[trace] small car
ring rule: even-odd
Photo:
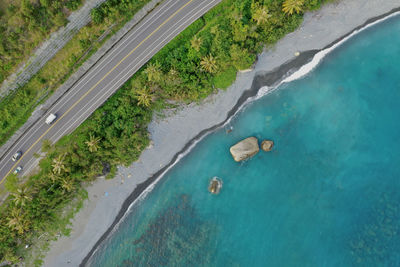
[[[22,152],[21,151],[17,151],[12,157],[13,162],[14,161],[16,161],[22,156]]]
[[[17,174],[22,171],[22,166],[18,166],[14,171],[14,172],[12,173]]]

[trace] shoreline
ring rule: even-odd
[[[113,231],[117,228],[119,223],[123,220],[125,216],[129,214],[131,208],[136,204],[138,200],[144,199],[145,197],[163,176],[180,161],[180,159],[187,155],[195,146],[199,142],[215,131],[225,126],[235,116],[237,112],[241,111],[241,108],[246,105],[247,100],[255,96],[261,87],[257,90],[253,85],[252,88],[245,91],[243,93],[236,104],[228,113],[228,117],[222,122],[207,129],[203,130],[185,145],[183,149],[176,153],[170,163],[158,171],[142,183],[138,184],[137,186],[124,202],[112,224],[96,243],[86,257],[84,258],[79,266],[85,266],[91,257],[104,240],[108,238]],[[297,58],[291,62],[284,64],[288,71],[293,70],[292,64],[303,63],[311,60],[317,51],[306,51],[303,57],[299,56],[300,60]],[[272,76],[270,82],[271,85],[276,82],[282,79],[284,75],[280,76],[277,80],[272,79],[277,76],[275,72],[266,74]],[[255,76],[256,81],[259,76]],[[307,61],[300,61],[305,59]]]
[[[266,86],[275,88],[280,86],[285,77],[292,71],[296,72],[301,67],[311,62],[315,55],[320,52],[329,49],[343,41],[346,42],[346,38],[350,37],[359,30],[363,31],[368,28],[370,24],[379,23],[381,19],[388,19],[396,13],[400,12],[400,7],[394,9],[387,13],[369,20],[365,23],[347,34],[339,38],[327,46],[320,50],[312,50],[303,52],[298,56],[289,62],[282,64],[277,70],[263,74],[255,74],[252,87],[244,92],[234,107],[229,111],[226,119],[222,122],[210,128],[203,130],[194,138],[187,143],[183,149],[176,154],[169,164],[161,169],[151,177],[144,182],[138,185],[129,197],[126,199],[113,223],[96,243],[90,252],[83,260],[80,266],[85,266],[102,242],[108,238],[113,231],[117,228],[119,223],[124,219],[125,215],[129,214],[130,209],[135,205],[137,200],[140,200],[143,194],[150,187],[155,184],[173,167],[178,163],[181,158],[191,152],[192,148],[199,142],[215,131],[225,126],[244,107],[251,98],[256,97],[261,88]],[[264,94],[261,97],[269,93],[269,91]],[[315,67],[320,63],[319,61]]]
[[[368,25],[399,11],[400,5],[394,1],[385,1],[378,0],[373,3],[365,3],[361,0],[342,0],[341,2],[327,4],[317,11],[306,13],[302,25],[294,32],[289,34],[282,39],[271,49],[267,50],[257,57],[254,70],[239,73],[234,84],[225,91],[221,91],[210,96],[200,104],[192,104],[163,119],[156,119],[148,126],[154,146],[143,151],[139,161],[134,163],[129,168],[118,168],[118,175],[112,180],[99,180],[88,188],[89,198],[82,209],[73,220],[72,232],[70,237],[61,237],[58,241],[51,243],[51,248],[44,260],[44,266],[84,266],[97,248],[109,235],[129,210],[132,205],[152,188],[157,180],[178,162],[180,158],[190,152],[190,148],[210,133],[224,126],[241,108],[250,98],[255,97],[261,88],[265,86],[271,87],[281,82],[292,73],[311,61],[316,54],[321,51],[333,46],[352,34]],[[338,33],[333,31],[342,21],[345,16],[353,21]],[[314,34],[316,27],[321,28],[319,34],[326,35],[328,30],[331,35],[325,38],[321,38]],[[306,39],[305,44],[297,44],[301,38]],[[207,123],[200,120],[206,116],[210,118]],[[348,7],[349,3],[355,5],[359,10]],[[354,17],[362,13],[367,18]],[[300,56],[294,56],[295,51],[301,51]],[[335,20],[326,16],[327,13],[331,14]],[[325,24],[320,22],[321,18],[326,20]],[[131,179],[133,170],[135,173]],[[313,33],[311,36],[307,31]]]

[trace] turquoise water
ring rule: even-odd
[[[112,236],[104,242],[91,261],[91,266],[386,266],[400,266],[400,25],[400,18],[396,17],[363,32],[334,51],[311,73],[304,78],[282,86],[277,90],[249,105],[230,123],[235,129],[229,134],[223,129],[211,134],[203,140],[163,178],[140,204],[136,205]],[[234,162],[229,153],[229,147],[247,136],[275,140],[273,152],[260,152],[250,160],[240,163]],[[217,175],[224,181],[221,193],[215,197],[207,192],[209,179]]]

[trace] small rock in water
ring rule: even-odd
[[[274,142],[271,140],[264,140],[263,142],[262,140],[261,146],[262,150],[267,152],[272,150],[273,146],[274,146]]]
[[[210,181],[208,189],[210,193],[215,194],[219,194],[220,190],[222,186],[222,180],[218,179],[220,178],[215,177]]]
[[[258,138],[254,137],[249,137],[239,142],[230,148],[230,152],[235,161],[239,162],[253,156],[259,152]]]

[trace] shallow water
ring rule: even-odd
[[[224,128],[206,137],[160,181],[146,198],[134,207],[132,211],[92,257],[90,266],[338,266],[400,266],[400,110],[400,17],[396,16],[359,34],[327,56],[317,68],[304,78],[287,84],[249,105],[231,121],[233,131],[228,134]],[[260,152],[248,161],[236,164],[229,153],[229,146],[249,136],[274,140],[275,146],[272,152]],[[224,181],[220,195],[211,195],[207,190],[209,179],[217,175]]]

